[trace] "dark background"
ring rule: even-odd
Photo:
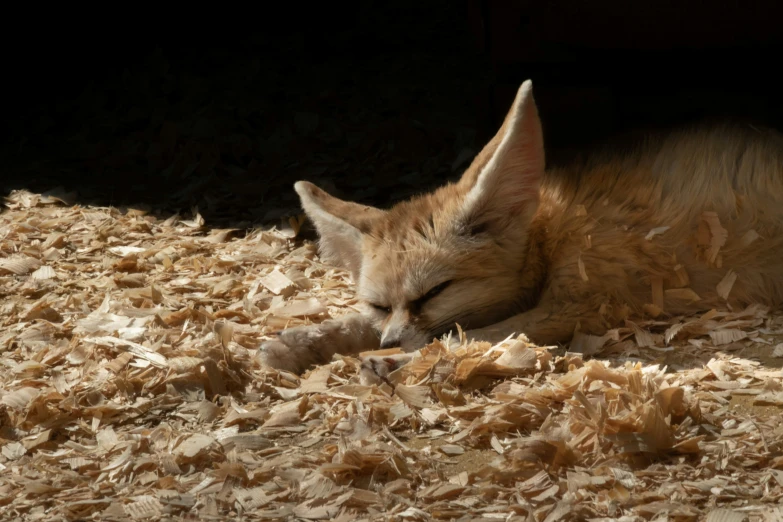
[[[780,74],[783,8],[773,2],[465,1],[422,2],[352,2],[225,7],[216,3],[210,10],[164,14],[136,4],[123,10],[50,12],[8,17],[3,35],[4,109],[2,189],[55,190],[78,203],[143,207],[160,213],[189,212],[196,205],[209,226],[243,227],[275,221],[298,210],[291,184],[298,179],[310,179],[338,195],[383,206],[457,177],[495,131],[522,80],[532,78],[551,160],[631,128],[671,126],[703,119],[732,118],[783,128]]]

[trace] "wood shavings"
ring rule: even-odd
[[[145,360],[160,368],[164,368],[168,366],[167,358],[137,343],[123,339],[120,339],[112,337],[97,337],[90,340],[96,343],[103,343],[114,346],[127,349],[128,351],[136,356]]]
[[[328,308],[317,299],[313,297],[306,300],[294,300],[285,303],[272,309],[275,316],[287,318],[317,316],[327,312]]]
[[[126,257],[135,254],[143,253],[147,250],[141,247],[127,246],[120,246],[116,247],[111,247],[106,250],[120,257]]]
[[[723,329],[714,331],[709,334],[713,344],[719,346],[728,344],[747,338],[747,333],[741,330],[735,329]]]
[[[618,330],[611,330],[602,336],[589,335],[578,330],[575,332],[569,347],[570,352],[580,353],[586,356],[594,354],[599,352],[601,348],[605,346],[608,341],[613,340],[619,340],[618,334]]]
[[[3,225],[56,220],[59,228],[43,234],[34,260],[5,270],[6,297],[0,375],[0,495],[4,512],[78,519],[149,520],[162,518],[352,520],[368,519],[421,520],[445,519],[570,520],[735,519],[737,513],[755,520],[776,520],[783,491],[780,414],[783,403],[783,374],[780,370],[783,316],[758,305],[733,311],[716,309],[692,317],[667,316],[676,300],[698,300],[683,270],[650,282],[651,318],[630,322],[599,337],[577,331],[567,350],[533,345],[522,335],[497,344],[468,342],[461,336],[454,350],[434,341],[380,385],[362,383],[358,357],[340,356],[300,377],[261,366],[255,353],[259,343],[276,329],[316,322],[347,312],[353,297],[348,275],[321,265],[311,245],[291,238],[293,231],[257,230],[241,235],[225,229],[209,231],[201,219],[158,219],[109,209],[45,205],[30,193],[11,196]],[[44,294],[29,297],[15,286],[31,281],[47,286]],[[22,241],[31,228],[8,226],[7,242]],[[399,356],[399,348],[366,353],[373,356]]]
[[[675,273],[677,276],[680,287],[685,287],[689,285],[690,281],[687,271],[683,265],[677,264],[674,268]]]
[[[706,224],[706,231],[700,231],[699,239],[699,243],[708,246],[706,253],[708,261],[713,264],[716,262],[720,250],[725,244],[728,238],[728,231],[722,227],[717,213],[712,211],[704,211],[701,217],[701,224]]]
[[[629,326],[633,332],[636,340],[636,342],[639,346],[644,347],[654,346],[655,342],[650,332],[644,330],[634,323],[630,321],[626,321]]]
[[[651,229],[645,237],[645,239],[649,241],[653,239],[656,235],[658,235],[662,234],[671,228],[670,226],[661,226],[663,227],[659,227]]]
[[[582,258],[581,254],[580,254],[577,260],[578,268],[580,276],[584,282],[589,281],[589,278],[586,272],[586,270],[584,262]]]
[[[666,289],[664,293],[666,299],[673,299],[694,302],[701,300],[700,296],[693,291],[692,289],[688,288],[674,288],[672,289]]]
[[[432,401],[428,399],[431,389],[427,386],[414,386],[398,385],[395,390],[396,395],[402,399],[407,405],[419,408],[425,408],[432,405]]]
[[[22,275],[27,274],[37,269],[41,264],[41,262],[34,258],[30,257],[17,257],[0,260],[0,274],[9,274]]]
[[[186,439],[174,449],[174,454],[182,458],[182,462],[187,462],[196,458],[202,453],[207,451],[216,441],[210,436],[199,434],[194,434]]]
[[[32,279],[39,280],[44,281],[42,280],[52,279],[56,277],[56,273],[51,267],[44,265],[39,268],[32,273],[31,276]]]
[[[753,242],[761,237],[754,229],[750,229],[743,235],[739,242],[740,248],[745,248],[749,246]]]
[[[285,290],[294,288],[294,282],[276,269],[267,275],[259,279],[259,281],[263,286],[276,295],[281,295]]]
[[[737,274],[733,270],[729,270],[723,278],[717,285],[717,291],[720,297],[727,300],[735,282],[737,278]]]

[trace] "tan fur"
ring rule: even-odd
[[[546,172],[540,124],[529,81],[524,83],[503,125],[458,182],[383,210],[336,200],[307,181],[295,186],[320,235],[321,248],[331,261],[353,272],[359,301],[391,308],[390,314],[366,305],[365,322],[358,329],[367,340],[371,329],[381,333],[381,345],[416,350],[459,323],[472,338],[494,341],[522,332],[538,344],[568,342],[576,329],[599,335],[627,319],[644,315],[645,305],[654,304],[653,287],[663,291],[663,314],[688,314],[728,305],[735,308],[758,302],[777,308],[783,299],[783,136],[749,127],[723,126],[686,130],[653,139],[630,153],[597,153],[586,162]],[[714,212],[728,236],[711,261],[709,247],[713,239],[706,212]],[[731,269],[737,277],[726,302],[719,296],[716,287]],[[433,287],[449,279],[454,282],[425,302],[415,302]],[[675,289],[687,287],[700,297],[697,301],[677,298]],[[341,345],[336,351],[358,351],[339,338],[329,338],[329,346]],[[294,369],[302,369],[316,360],[302,357]],[[648,232],[659,227],[671,227],[647,240]],[[314,344],[307,350],[317,352],[323,348]],[[760,237],[748,245],[754,230]]]

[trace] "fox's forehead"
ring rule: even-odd
[[[462,244],[455,228],[459,195],[455,187],[448,185],[433,193],[413,198],[392,208],[383,220],[376,222],[364,245],[361,274],[357,285],[359,297],[370,300],[387,301],[416,299],[435,285],[453,276],[458,264]]]
[[[417,244],[423,239],[429,242],[439,243],[450,238],[459,215],[460,203],[464,196],[454,184],[448,184],[431,193],[420,195],[399,203],[387,211],[383,219],[376,221],[373,228],[372,235],[378,239],[404,244]]]
[[[422,292],[426,292],[433,283],[448,277],[452,271],[448,258],[436,245],[421,243],[417,245],[401,245],[389,241],[384,242],[373,242],[365,251],[360,278],[358,282],[358,293],[360,298],[379,301],[409,300],[418,298]]]

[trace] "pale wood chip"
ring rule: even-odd
[[[654,236],[662,234],[671,228],[670,226],[664,226],[660,227],[657,227],[650,230],[645,237],[646,240],[651,240]]]
[[[671,299],[687,301],[692,302],[700,301],[701,297],[697,294],[690,288],[674,288],[672,289],[666,289],[664,293],[666,299]]]
[[[23,275],[34,271],[41,266],[41,262],[35,258],[29,257],[13,257],[15,258],[0,259],[0,274],[8,274]]]
[[[284,294],[288,290],[287,294],[290,295],[295,283],[279,271],[276,269],[265,276],[260,278],[259,281],[263,286],[276,295]]]
[[[395,389],[395,394],[407,404],[417,408],[425,408],[433,404],[430,398],[431,388],[427,386],[418,386],[398,385]]]
[[[578,268],[581,279],[586,282],[590,280],[587,274],[584,262],[582,258],[581,254],[580,254],[577,260]]]
[[[714,263],[717,259],[720,250],[726,243],[728,236],[728,232],[721,224],[717,213],[712,211],[706,211],[702,213],[702,221],[707,224],[710,236],[709,245],[707,252],[708,259],[710,263]]]
[[[47,265],[43,265],[36,270],[31,274],[31,278],[42,281],[56,278],[56,273],[53,268]]]
[[[742,236],[739,242],[740,246],[743,248],[747,247],[756,240],[760,238],[760,236],[754,229],[750,229]]]
[[[120,348],[126,349],[134,355],[148,361],[157,367],[164,368],[168,366],[168,362],[165,356],[155,352],[144,346],[134,342],[117,338],[104,336],[91,338],[90,341],[100,344],[101,343]]]
[[[717,291],[720,297],[727,301],[732,288],[738,278],[737,274],[733,270],[729,270],[723,278],[717,285]]]
[[[274,307],[271,311],[277,316],[287,318],[292,318],[317,316],[328,313],[328,308],[315,297],[304,300],[295,300],[284,303],[280,306]]]

